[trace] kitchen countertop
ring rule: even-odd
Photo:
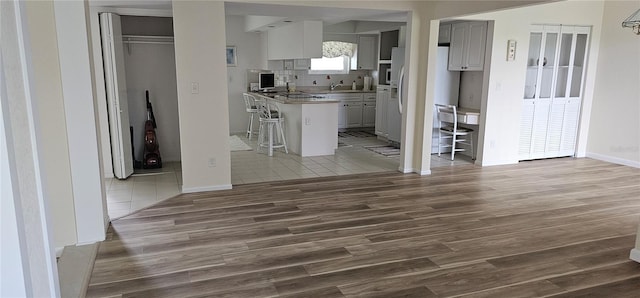
[[[251,92],[252,95],[285,104],[315,104],[334,103],[338,103],[339,100],[327,98],[328,97],[320,97],[313,95],[319,93],[308,94],[310,93],[296,92],[291,92],[293,93],[285,92],[267,93],[255,92]]]
[[[299,89],[301,92],[315,94],[326,94],[347,93],[376,93],[376,91],[374,90],[363,90],[359,89],[355,90],[347,89],[336,89],[332,91],[333,90],[319,89],[318,90],[312,89]]]

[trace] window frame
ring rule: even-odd
[[[310,69],[308,70],[308,74],[348,74],[350,70],[350,65],[351,57],[344,56],[340,56],[343,60],[343,69],[341,70],[326,70],[314,69],[312,68],[313,64],[313,60],[319,60],[324,58],[326,57],[320,58],[311,58],[310,65]]]

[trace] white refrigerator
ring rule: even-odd
[[[394,47],[392,50],[390,86],[390,95],[387,108],[387,120],[388,140],[393,142],[400,143],[401,141],[402,106],[403,92],[402,88],[403,86],[405,54],[405,47]]]
[[[436,72],[435,83],[435,93],[434,104],[457,105],[458,103],[460,78],[460,72],[456,71],[448,71],[448,65],[449,47],[443,46],[439,46],[437,52]],[[438,138],[439,124],[434,105],[433,119],[432,144],[432,153],[438,153]]]

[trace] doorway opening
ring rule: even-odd
[[[106,89],[112,161],[115,178],[110,178],[105,181],[109,218],[117,218],[179,194],[181,185],[180,142],[175,62],[175,52],[173,44],[173,29],[172,18],[143,16],[119,15],[115,13],[100,13],[100,21]]]

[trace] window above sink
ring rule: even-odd
[[[357,44],[353,43],[337,41],[325,41],[323,44],[323,58],[312,58],[309,74],[348,74],[351,67],[351,63],[357,50]]]

